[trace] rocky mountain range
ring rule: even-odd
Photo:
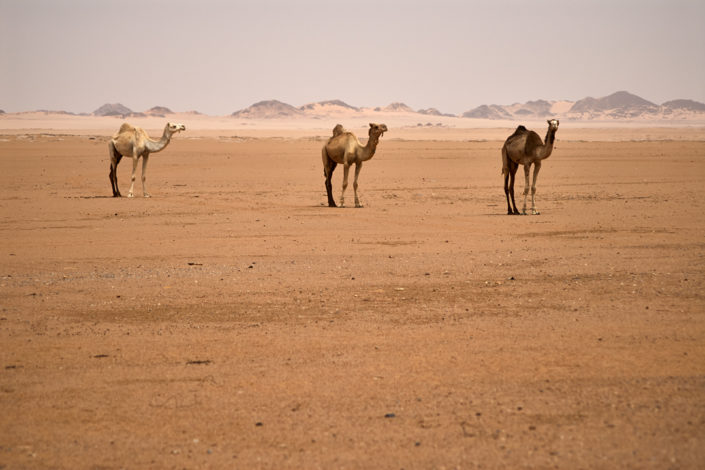
[[[166,107],[160,106],[155,106],[144,112],[135,112],[120,103],[106,103],[94,111],[93,111],[92,115],[97,116],[115,116],[124,118],[129,117],[144,117],[149,116],[164,117],[169,114],[173,114],[173,111]]]
[[[434,108],[415,110],[403,103],[395,102],[385,107],[365,108],[357,108],[339,100],[323,101],[296,107],[276,100],[262,101],[231,114],[233,117],[266,119],[301,116],[320,117],[335,115],[345,112],[414,113],[430,116],[440,116],[498,120],[541,119],[551,117],[580,120],[684,119],[694,118],[705,119],[705,104],[691,100],[681,99],[669,101],[659,105],[625,91],[620,91],[599,99],[590,97],[575,101],[556,101],[538,100],[508,105],[482,105],[456,116],[452,114],[445,114]]]
[[[541,118],[552,117],[581,120],[624,120],[647,119],[687,119],[692,117],[705,118],[705,104],[690,100],[678,99],[658,105],[626,91],[620,91],[601,98],[588,97],[574,102],[566,101],[550,101],[541,100],[509,105],[483,105],[463,113],[462,117],[472,118],[493,119]]]
[[[374,107],[362,108],[353,106],[340,100],[330,100],[311,103],[298,107],[276,100],[261,101],[231,114],[232,117],[243,119],[274,119],[304,117],[313,118],[327,118],[336,116],[379,113],[401,115],[412,115],[440,117],[453,117],[473,119],[506,120],[536,120],[551,117],[578,120],[670,120],[705,119],[705,104],[687,99],[677,99],[665,102],[659,105],[626,91],[620,91],[601,98],[587,97],[577,101],[556,101],[538,100],[508,105],[486,104],[471,109],[459,115],[444,113],[435,108],[415,110],[402,102],[394,102],[384,107]],[[175,112],[165,106],[155,106],[146,111],[136,112],[120,103],[105,103],[90,114],[95,116],[138,117],[165,117]],[[50,113],[73,114],[60,111],[54,111]],[[194,110],[188,114],[200,114]]]

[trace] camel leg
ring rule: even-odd
[[[332,194],[332,176],[335,169],[337,165],[337,163],[331,160],[329,170],[327,176],[326,174],[326,179],[325,183],[327,194],[329,207],[337,207]]]
[[[537,162],[534,167],[532,184],[531,189],[531,206],[532,214],[539,215],[540,213],[536,208],[535,204],[536,182],[541,166],[541,162]]]
[[[512,208],[510,204],[509,187],[509,177],[510,173],[508,163],[508,158],[506,149],[506,145],[502,149],[502,174],[504,178],[504,189],[506,200],[507,200],[508,210],[507,214],[510,215],[513,213]]]
[[[358,162],[360,163],[356,163],[355,170],[354,180],[353,184],[355,200],[355,207],[359,208],[364,207],[360,204],[357,191],[358,187],[358,178],[361,170],[362,164],[362,162]]]
[[[131,179],[131,183],[130,188],[128,193],[128,197],[130,198],[134,197],[134,192],[133,194],[136,175],[136,171],[138,163],[138,156],[134,154],[132,158],[133,160],[132,172]]]
[[[348,185],[348,178],[350,166],[350,164],[346,162],[343,167],[344,171],[342,187],[342,191],[340,199],[340,207],[344,207],[344,197],[345,191]]]
[[[509,196],[511,197],[511,201],[513,208],[513,212],[510,206],[508,208],[508,214],[519,215],[520,213],[517,208],[515,201],[514,185],[516,173],[518,168],[518,164],[512,162],[509,167],[509,176],[510,180],[509,185]],[[509,201],[507,205],[509,206]]]
[[[509,173],[508,169],[504,175],[504,189],[506,200],[507,200],[508,210],[507,214],[512,216],[512,209],[510,201],[509,188]]]
[[[146,187],[146,173],[148,161],[148,155],[143,155],[142,160],[143,158],[142,165],[142,174],[141,179],[142,177],[143,197],[147,198],[152,196],[147,192]]]
[[[524,164],[525,181],[525,185],[523,194],[524,196],[524,200],[522,212],[525,216],[526,215],[527,203],[527,199],[529,190],[530,180],[529,182],[530,174],[530,164],[526,164],[525,166]]]
[[[330,207],[336,207],[336,205],[332,195],[332,175],[337,165],[337,163],[329,158],[324,147],[323,149],[323,159],[326,193],[327,191],[328,205]]]
[[[109,144],[110,166],[109,178],[111,183],[111,188],[113,193],[113,197],[121,197],[118,186],[117,179],[117,167],[122,157],[122,155],[117,152],[113,145],[112,140]]]

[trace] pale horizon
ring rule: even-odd
[[[697,1],[547,2],[500,1],[489,4],[472,2],[364,1],[348,4],[318,1],[249,3],[217,1],[98,1],[0,0],[0,108],[9,113],[42,109],[89,113],[106,103],[120,103],[137,112],[163,105],[177,112],[194,110],[211,115],[227,115],[261,101],[274,99],[296,106],[327,100],[341,100],[355,107],[383,106],[400,101],[415,109],[431,108],[457,115],[483,104],[509,104],[531,100],[574,101],[590,96],[596,98],[624,90],[657,104],[676,99],[705,100],[705,3]]]

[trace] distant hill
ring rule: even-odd
[[[382,111],[389,112],[415,112],[412,108],[403,103],[399,102],[394,102],[383,108],[382,107]]]
[[[441,112],[435,108],[429,108],[425,109],[421,109],[417,111],[419,114],[435,116],[442,116]]]
[[[456,117],[454,114],[443,113],[438,110],[439,109],[433,108],[429,108],[425,109],[421,109],[417,111],[417,113],[425,115],[435,116]]]
[[[497,105],[483,105],[468,111],[462,114],[462,117],[467,118],[492,119],[512,119],[512,114],[507,111],[504,107]]]
[[[291,117],[303,115],[303,111],[291,105],[275,100],[269,100],[265,101],[261,101],[252,105],[247,108],[232,113],[232,117],[263,119]]]
[[[547,117],[552,115],[551,109],[553,104],[545,100],[537,100],[535,101],[529,101],[523,104],[514,105],[513,114],[520,116],[524,116]]]
[[[685,99],[676,99],[678,100],[667,101],[660,106],[666,110],[682,110],[694,112],[705,113],[705,104],[696,101]]]
[[[133,111],[118,102],[113,104],[105,104],[95,110],[92,114],[96,116],[127,116],[133,114]]]
[[[48,114],[71,115],[70,116],[78,115],[76,113],[60,110],[51,110],[41,109],[36,111],[41,113]]]
[[[169,114],[173,114],[173,111],[166,107],[160,106],[154,106],[145,112],[146,115],[158,116],[163,117]]]
[[[314,103],[310,103],[302,106],[299,109],[303,111],[310,111],[314,112],[342,110],[359,111],[359,108],[350,105],[340,100],[328,100]]]
[[[640,97],[625,91],[619,91],[608,96],[596,99],[591,97],[585,98],[574,103],[574,104],[567,113],[576,117],[589,118],[635,118],[647,114],[654,114],[659,111],[659,107],[655,104]]]

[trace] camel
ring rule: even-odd
[[[544,144],[536,132],[527,130],[523,125],[518,126],[514,133],[505,141],[502,150],[502,173],[504,177],[504,189],[507,200],[509,215],[519,215],[514,198],[514,187],[515,175],[519,165],[524,165],[525,180],[523,214],[526,215],[530,167],[534,165],[533,179],[531,187],[531,212],[535,215],[540,214],[535,205],[536,181],[543,160],[549,157],[553,150],[555,135],[559,125],[559,121],[555,119],[547,120],[548,128]]]
[[[123,156],[131,157],[133,162],[131,182],[128,197],[133,197],[133,193],[137,166],[139,158],[142,157],[142,175],[143,197],[151,197],[146,189],[146,172],[149,155],[163,150],[169,143],[172,135],[186,129],[183,124],[167,122],[160,141],[151,140],[145,131],[139,127],[135,127],[127,123],[123,123],[118,131],[109,142],[110,166],[109,176],[114,197],[121,197],[118,187],[117,178],[117,167]]]
[[[333,130],[333,135],[322,148],[322,155],[326,188],[329,207],[336,207],[332,194],[332,187],[331,180],[333,172],[338,164],[343,164],[344,172],[341,197],[340,198],[340,207],[344,207],[344,197],[348,182],[348,177],[350,166],[355,163],[355,174],[353,184],[356,208],[362,207],[358,197],[358,178],[363,162],[370,160],[374,155],[380,138],[388,129],[385,124],[369,123],[370,128],[368,132],[369,138],[367,143],[364,147],[352,132],[345,131],[339,123]]]

